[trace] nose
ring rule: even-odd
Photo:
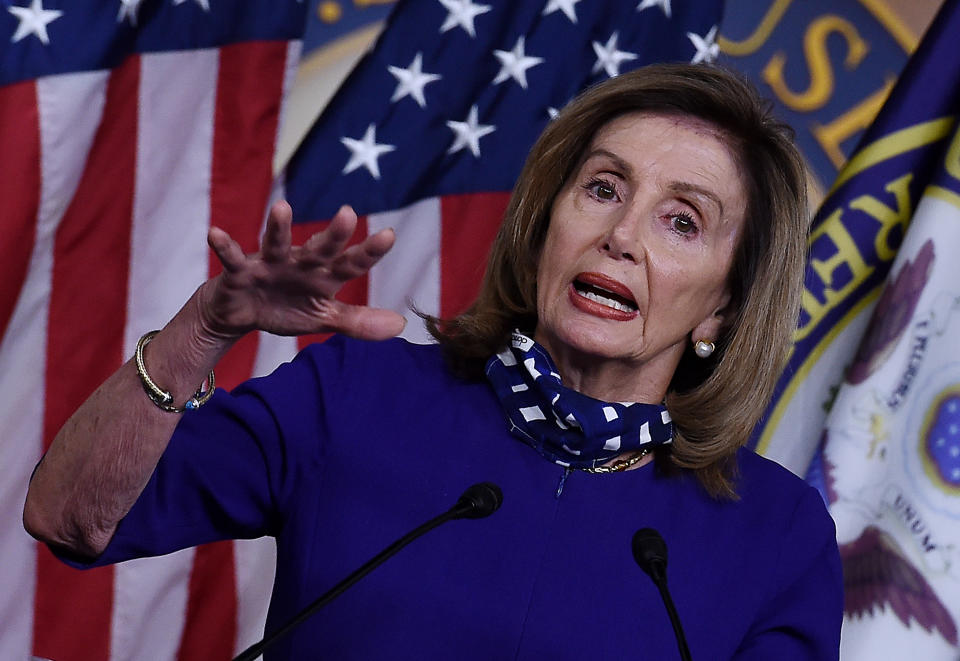
[[[643,248],[641,215],[637,210],[627,208],[624,212],[614,219],[602,240],[602,250],[615,260],[624,260],[637,264],[641,263],[645,257]]]

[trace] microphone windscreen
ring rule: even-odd
[[[503,498],[501,489],[495,484],[488,482],[483,482],[468,487],[460,497],[455,507],[461,512],[457,518],[483,518],[490,515],[500,507]]]
[[[665,542],[659,532],[652,528],[642,528],[635,533],[632,540],[632,549],[635,560],[642,569],[657,581],[657,574],[665,572],[667,561],[667,551]]]

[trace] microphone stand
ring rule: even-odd
[[[692,661],[689,650],[676,608],[667,587],[666,580],[659,580],[653,579],[660,593],[665,606],[673,628],[677,642],[680,656],[683,661]]]
[[[471,486],[451,509],[431,519],[400,538],[303,609],[284,625],[250,647],[232,660],[235,661],[253,661],[261,655],[267,647],[301,623],[414,540],[447,521],[459,518],[481,518],[489,515],[499,507],[502,497],[499,488],[490,482]]]
[[[659,532],[652,528],[643,528],[636,532],[632,540],[632,551],[636,562],[650,577],[658,589],[666,609],[674,631],[680,655],[683,661],[691,661],[690,653],[676,608],[668,589],[666,572],[667,560],[667,551],[665,542]]]

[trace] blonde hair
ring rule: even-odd
[[[734,497],[735,453],[746,442],[770,399],[789,347],[800,301],[808,221],[804,164],[794,145],[792,129],[772,116],[769,106],[742,78],[721,68],[707,65],[663,64],[641,68],[603,82],[576,98],[549,124],[532,149],[514,189],[502,225],[494,242],[479,295],[466,312],[450,320],[426,317],[428,329],[443,347],[450,365],[461,375],[479,377],[488,358],[506,346],[513,328],[536,329],[537,263],[547,232],[553,200],[573,174],[598,129],[628,112],[655,112],[696,117],[715,126],[736,157],[748,197],[744,229],[729,276],[731,298],[727,323],[716,342],[716,351],[709,360],[698,359],[689,345],[679,364],[665,400],[677,430],[672,447],[658,455],[658,464],[692,470],[711,495]]]

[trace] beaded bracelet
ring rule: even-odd
[[[215,389],[215,381],[214,372],[211,370],[207,378],[208,389],[203,392],[202,385],[182,407],[177,407],[172,404],[173,400],[171,393],[160,388],[151,378],[147,372],[144,362],[143,355],[144,348],[159,331],[155,330],[145,334],[139,339],[136,347],[135,356],[136,369],[142,385],[146,393],[156,406],[167,412],[176,413],[182,413],[187,410],[196,409],[206,403],[212,396]]]

